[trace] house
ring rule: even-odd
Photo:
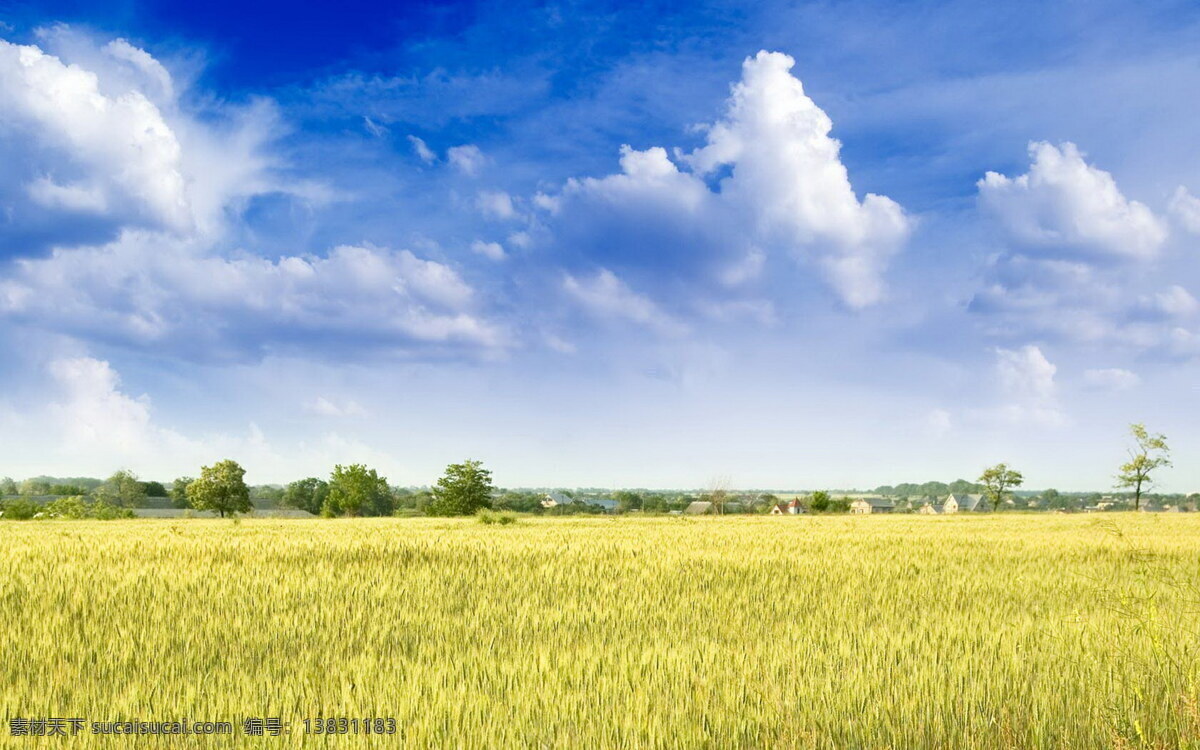
[[[982,512],[988,510],[987,504],[982,494],[949,494],[942,503],[942,513],[973,512]]]
[[[800,502],[798,498],[794,498],[786,504],[779,503],[775,504],[770,512],[771,515],[793,515],[806,514],[807,510]]]
[[[917,511],[920,514],[927,514],[934,515],[943,513],[942,507],[931,502],[926,501]]]
[[[705,501],[692,501],[682,513],[688,515],[702,515],[716,513],[712,502]]]
[[[582,500],[585,504],[602,508],[605,513],[613,514],[617,512],[618,506],[618,501],[608,498],[584,498]]]
[[[560,492],[549,492],[543,494],[541,502],[542,507],[548,509],[572,504],[576,500]]]
[[[855,514],[889,513],[894,510],[894,504],[885,498],[881,497],[871,497],[861,497],[850,504],[850,513]]]

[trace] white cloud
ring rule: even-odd
[[[476,204],[482,214],[487,217],[501,220],[514,219],[517,215],[512,198],[508,193],[501,191],[482,191],[477,195]]]
[[[1084,381],[1087,386],[1098,390],[1117,391],[1129,390],[1139,385],[1141,380],[1138,375],[1128,370],[1117,368],[1108,368],[1106,369],[1089,369],[1084,372]]]
[[[1087,163],[1076,145],[1067,141],[1058,148],[1044,141],[1028,145],[1032,161],[1029,173],[1013,178],[989,171],[978,183],[980,205],[995,221],[1007,241],[1020,250],[1070,257],[1145,259],[1155,257],[1167,236],[1167,228],[1144,204],[1128,199],[1120,192],[1112,175]]]
[[[1194,316],[1200,309],[1200,303],[1184,287],[1177,285],[1172,285],[1166,291],[1160,292],[1143,299],[1143,306],[1148,309],[1156,311],[1170,318],[1183,318]]]
[[[582,280],[567,274],[563,282],[563,289],[581,305],[593,313],[605,318],[627,320],[646,327],[666,336],[678,336],[686,332],[686,326],[664,312],[650,299],[635,292],[609,270],[601,269],[593,278]]]
[[[312,401],[305,404],[306,411],[321,416],[336,418],[363,417],[368,413],[363,407],[353,400],[349,400],[339,404],[323,396],[319,396]]]
[[[114,97],[103,94],[96,73],[67,63],[35,46],[16,45],[0,40],[0,109],[6,114],[0,128],[17,131],[22,143],[36,142],[59,159],[41,166],[78,174],[84,190],[102,192],[106,205],[123,205],[130,215],[147,225],[182,231],[190,230],[194,222],[183,172],[180,143],[157,106],[140,91],[129,89]],[[24,170],[6,169],[11,178]],[[22,150],[31,155],[39,150],[28,148]]]
[[[1179,186],[1173,195],[1168,207],[1171,214],[1178,224],[1188,231],[1194,234],[1200,234],[1200,199],[1193,196],[1185,186]]]
[[[346,346],[348,352],[375,350],[400,352],[434,345],[476,351],[504,347],[508,339],[505,330],[476,313],[475,291],[449,266],[416,257],[410,251],[340,245],[324,256],[290,256],[274,261],[254,256],[225,258],[207,255],[188,244],[167,242],[154,233],[129,233],[104,247],[56,251],[49,258],[18,260],[10,277],[0,281],[0,314],[46,329],[174,353],[187,358],[254,358],[267,353],[314,347],[321,352]]]
[[[556,243],[573,250],[614,257],[627,265],[666,264],[727,285],[750,282],[762,265],[755,253],[781,252],[816,265],[844,302],[855,309],[878,302],[884,296],[883,273],[889,260],[907,238],[912,224],[899,205],[886,197],[869,194],[859,201],[839,156],[840,143],[831,137],[832,121],[804,92],[801,82],[790,73],[795,61],[785,54],[764,52],[744,61],[742,80],[733,87],[724,118],[707,129],[707,145],[672,160],[664,148],[621,148],[620,174],[569,181],[559,196],[537,195],[533,204],[552,216]],[[711,189],[706,180],[719,180],[719,190]]]
[[[910,226],[900,206],[888,198],[869,193],[860,203],[839,156],[841,143],[830,136],[832,121],[805,93],[801,81],[789,73],[795,60],[780,53],[761,52],[743,64],[743,80],[734,87],[725,119],[709,128],[706,145],[685,159],[702,174],[709,174],[723,166],[732,166],[732,174],[722,182],[721,196],[753,218],[767,237],[802,255],[815,254],[833,285],[851,307],[863,307],[882,299],[882,274],[887,262],[907,236]]]
[[[376,122],[370,116],[363,116],[364,126],[369,133],[376,138],[381,138],[385,136],[389,133],[389,129],[386,126]]]
[[[437,158],[435,153],[429,148],[424,140],[414,135],[408,135],[408,139],[413,148],[414,152],[421,160],[427,164],[433,163]]]
[[[129,453],[146,448],[154,437],[150,431],[150,405],[148,396],[133,398],[119,391],[119,377],[107,362],[85,357],[55,360],[50,366],[51,375],[63,391],[64,399],[53,406],[52,411],[57,417],[67,443],[74,448],[88,448],[106,444],[118,452]]]
[[[485,242],[481,240],[477,240],[471,243],[471,250],[476,253],[494,261],[500,261],[506,259],[506,254],[503,247],[498,242]]]
[[[131,396],[122,389],[120,376],[109,362],[85,356],[56,359],[48,365],[55,394],[49,406],[30,409],[17,415],[21,421],[38,424],[41,428],[20,446],[11,446],[8,453],[29,454],[25,462],[34,473],[70,465],[73,471],[102,475],[119,467],[131,468],[144,476],[163,480],[182,475],[195,475],[202,465],[230,457],[246,467],[250,481],[276,481],[337,463],[368,462],[379,468],[395,466],[393,458],[356,440],[329,433],[283,446],[275,446],[254,422],[249,422],[241,434],[222,432],[191,436],[157,424],[149,395]],[[306,405],[312,411],[335,417],[358,417],[366,412],[353,401],[340,403],[320,398]]]
[[[457,170],[468,176],[476,176],[486,163],[486,158],[480,149],[472,143],[449,148],[446,155],[449,163]]]
[[[0,204],[4,204],[8,220],[0,224],[0,237],[14,254],[35,255],[57,244],[106,242],[127,228],[149,228],[181,236],[216,235],[231,215],[227,209],[234,200],[275,190],[310,199],[319,191],[306,182],[273,178],[274,163],[264,150],[278,129],[275,107],[260,98],[238,107],[209,97],[184,95],[163,63],[121,38],[103,43],[82,32],[60,25],[38,30],[39,46],[0,42],[0,159],[6,166],[0,173]]]
[[[1015,350],[996,348],[996,373],[1001,399],[1000,405],[990,408],[974,410],[972,415],[985,421],[1011,425],[1029,424],[1042,427],[1055,427],[1063,425],[1066,419],[1058,399],[1055,378],[1057,367],[1048,360],[1038,346],[1027,345]]]

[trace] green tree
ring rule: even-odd
[[[11,477],[0,478],[0,496],[17,495],[19,491],[18,486]]]
[[[326,516],[343,515],[351,516],[368,515],[390,515],[392,511],[393,499],[386,479],[379,476],[374,469],[367,469],[362,463],[347,466],[337,465],[332,473],[328,488],[328,493],[323,503],[322,512]]]
[[[615,493],[612,498],[618,502],[618,511],[623,513],[628,511],[642,508],[644,502],[643,498],[639,493],[627,490],[622,490]]]
[[[48,494],[50,486],[49,483],[40,479],[31,478],[23,481],[20,486],[20,494],[26,496],[38,496]]]
[[[142,482],[144,491],[146,497],[161,498],[169,497],[169,492],[161,482],[153,481]]]
[[[1069,501],[1064,497],[1055,489],[1051,488],[1044,491],[1041,496],[1046,508],[1049,509],[1061,509],[1069,507]]]
[[[1136,445],[1128,450],[1130,460],[1120,466],[1115,487],[1120,488],[1133,488],[1135,509],[1140,509],[1140,502],[1144,491],[1154,485],[1151,473],[1159,468],[1171,466],[1166,438],[1164,434],[1150,434],[1142,423],[1130,425],[1130,432],[1134,439]]]
[[[319,514],[329,494],[329,484],[323,480],[312,477],[291,482],[284,490],[283,503],[287,506],[307,511],[314,514]]]
[[[808,509],[815,513],[822,513],[826,511],[830,508],[831,498],[828,492],[824,491],[815,491],[810,497],[808,501]]]
[[[54,484],[49,487],[46,494],[53,496],[64,497],[80,496],[87,495],[88,491],[84,488],[77,485],[67,484]]]
[[[174,507],[179,508],[185,508],[189,507],[189,503],[187,495],[187,488],[195,479],[191,477],[181,477],[174,480],[168,494]]]
[[[224,460],[213,465],[203,467],[199,478],[188,484],[186,492],[189,503],[194,509],[217,511],[223,518],[226,514],[247,513],[252,509],[248,488],[244,481],[245,470],[234,460]]]
[[[483,468],[481,461],[467,460],[462,463],[449,465],[433,490],[433,497],[426,509],[427,514],[438,516],[471,515],[483,508],[490,508],[493,489],[491,478],[491,472]]]
[[[1012,469],[1004,462],[984,470],[978,480],[983,486],[984,494],[991,503],[993,511],[998,511],[1010,493],[1009,489],[1023,485],[1023,475],[1019,472]]]
[[[146,495],[145,487],[132,471],[122,469],[114,473],[93,493],[97,499],[119,507],[129,508],[140,507],[144,502]]]

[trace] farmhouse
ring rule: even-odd
[[[971,512],[982,512],[987,510],[987,506],[982,494],[951,494],[946,497],[942,504],[942,513]]]
[[[542,494],[541,507],[549,509],[572,504],[574,499],[560,492],[550,492]]]
[[[920,514],[928,514],[932,515],[937,514],[942,514],[943,510],[941,506],[927,501],[916,511]]]
[[[770,512],[771,515],[795,515],[808,513],[807,511],[797,498],[793,498],[786,505],[781,503],[775,504]]]
[[[855,514],[888,513],[894,511],[894,504],[885,498],[881,497],[861,497],[850,504],[850,513]]]
[[[711,514],[715,512],[713,503],[706,501],[694,501],[685,508],[682,514],[691,515],[700,515]]]

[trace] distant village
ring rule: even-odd
[[[1017,490],[1006,492],[998,508],[993,506],[983,486],[960,479],[950,483],[934,482],[879,487],[872,491],[741,491],[715,487],[692,491],[529,488],[492,490],[491,506],[494,510],[537,515],[617,515],[632,514],[680,516],[723,515],[907,514],[940,515],[996,512],[1095,513],[1135,510],[1133,493],[1100,493]],[[171,484],[140,480],[130,472],[120,470],[108,479],[36,477],[19,482],[0,478],[0,518],[54,517],[63,503],[76,498],[120,508],[125,517],[162,518],[210,517],[214,512],[189,508],[179,480]],[[323,514],[311,491],[323,484],[313,478],[286,485],[256,485],[249,487],[250,516],[304,519]],[[384,496],[377,506],[362,509],[361,515],[426,516],[433,493],[429,487],[388,487],[383,485]],[[1197,512],[1200,494],[1142,494],[1136,511],[1150,513]]]

